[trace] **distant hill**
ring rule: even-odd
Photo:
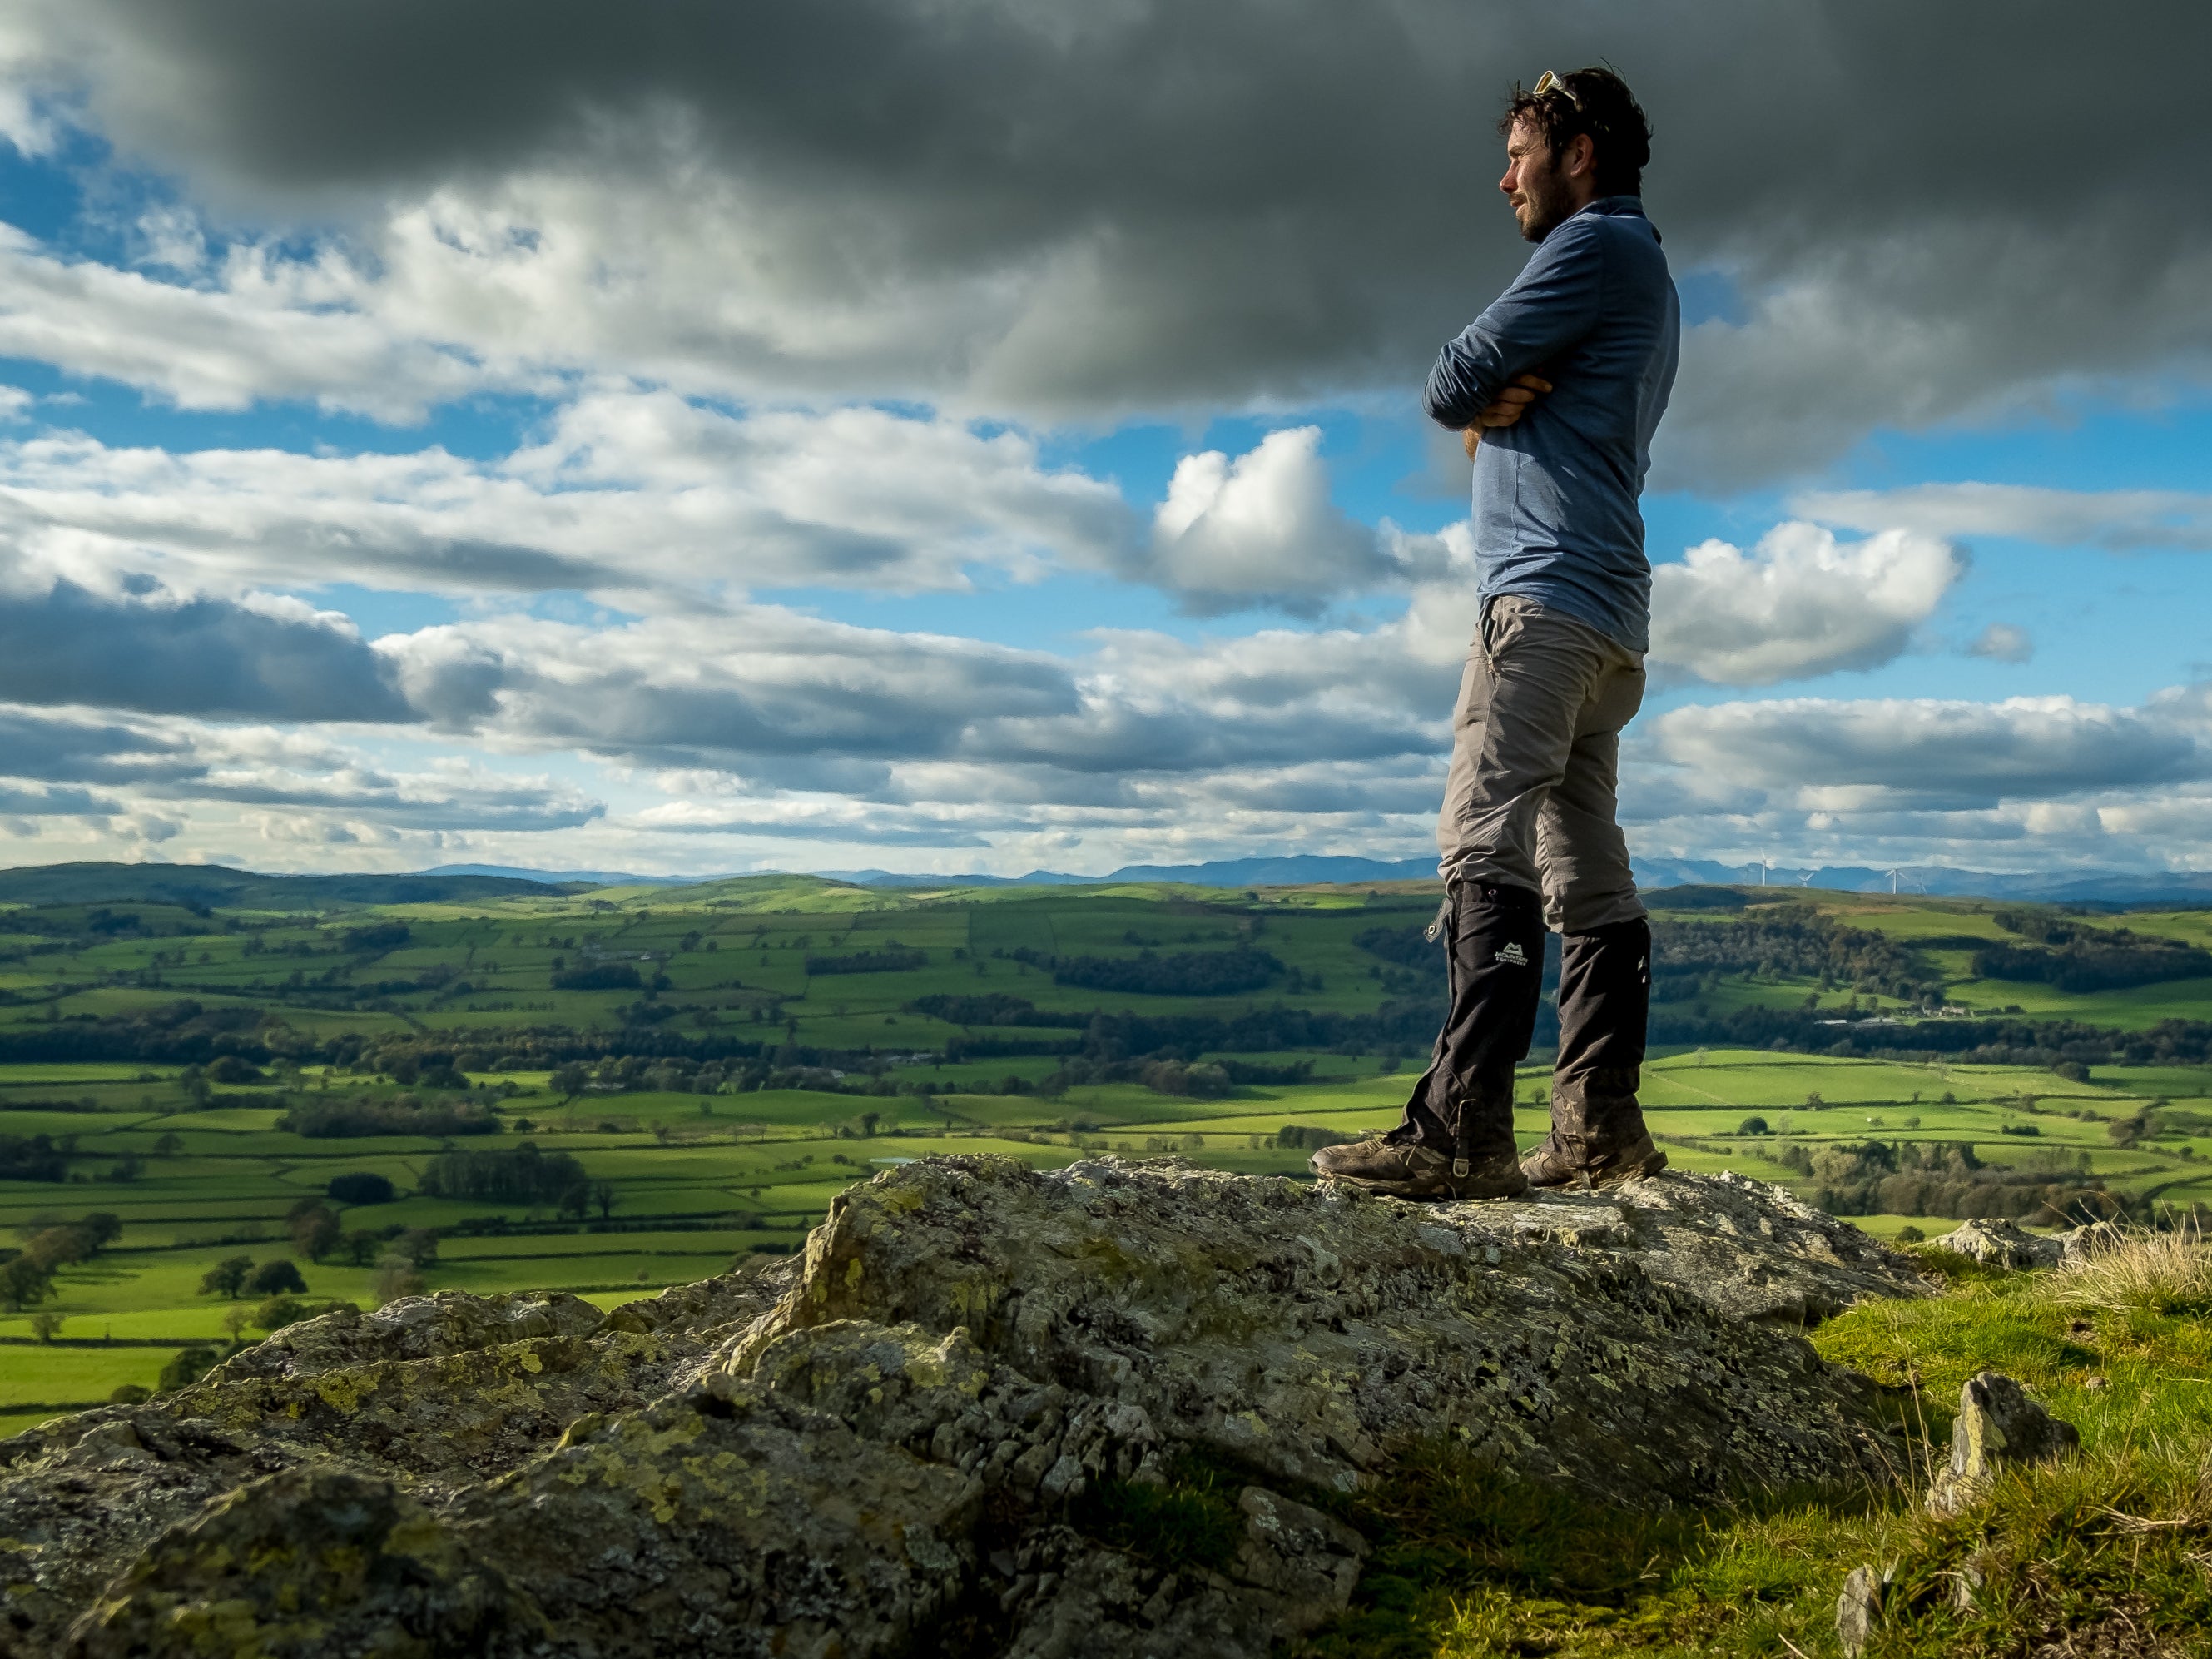
[[[1228,887],[1398,881],[1435,878],[1437,861],[1433,855],[1389,862],[1354,856],[1293,855],[1212,861],[1195,866],[1127,866],[1105,879],[1118,882],[1157,881]]]
[[[1828,890],[1872,892],[1897,890],[1932,895],[2092,903],[2212,903],[2212,872],[2132,872],[2096,868],[2024,872],[1995,872],[1917,866],[1892,872],[1865,866],[1771,866],[1765,873],[1765,884],[1782,890],[1806,886]],[[1348,856],[1296,855],[1241,859],[1173,866],[1128,866],[1101,877],[1038,871],[1017,878],[982,874],[906,874],[874,870],[818,872],[829,878],[874,888],[1093,884],[1159,882],[1228,888],[1328,883],[1355,884],[1433,878],[1437,865],[1431,856],[1390,861]],[[1709,860],[1636,860],[1638,884],[1647,890],[1689,885],[1760,885],[1760,866]]]
[[[678,876],[652,875],[632,872],[585,871],[550,871],[532,868],[477,864],[455,864],[435,866],[420,873],[434,877],[486,877],[550,884],[580,884],[596,886],[690,885],[729,878],[719,874]]]
[[[1765,872],[1764,884],[1784,889],[1802,886],[1839,891],[1923,893],[1932,896],[2017,899],[2033,902],[2133,904],[2166,902],[2185,904],[2212,902],[2212,872],[2142,872],[2092,868],[2057,869],[2030,872],[1996,872],[1928,866],[1904,866],[1895,872],[1862,866],[1777,866]],[[1637,860],[1634,866],[1639,885],[1648,889],[1696,884],[1761,884],[1759,866],[1697,860]]]
[[[1177,866],[1127,865],[1105,875],[1084,875],[1040,870],[1016,878],[975,873],[950,875],[897,873],[878,870],[818,872],[825,878],[881,888],[1096,885],[1158,882],[1221,887],[1396,881],[1434,877],[1436,863],[1434,857],[1388,862],[1354,856],[1290,855],[1249,858]]]
[[[1048,886],[1102,884],[1115,878],[1042,871],[1012,878],[977,872],[950,874],[912,874],[871,869],[858,871],[825,871],[812,872],[825,879],[877,889],[969,887]]]
[[[277,910],[318,910],[345,906],[446,902],[615,889],[715,888],[719,896],[755,905],[783,883],[821,881],[879,890],[1094,885],[1164,883],[1228,889],[1334,883],[1352,884],[1433,878],[1435,860],[1425,856],[1400,860],[1303,854],[1218,860],[1188,865],[1132,865],[1100,876],[1039,870],[1023,875],[906,873],[877,870],[680,876],[459,865],[403,874],[268,875],[218,866],[87,862],[0,870],[0,903],[152,902]],[[1771,866],[1764,884],[1784,890],[1807,886],[1831,891],[1902,892],[2051,902],[2212,904],[2212,872],[2129,872],[2096,868],[2009,873],[1920,866],[1892,872],[1859,866]],[[1687,885],[1760,885],[1759,867],[1703,860],[1638,860],[1638,883],[1648,890]]]
[[[556,884],[487,875],[392,874],[267,875],[218,866],[83,862],[0,870],[0,903],[164,902],[190,906],[295,911],[380,904],[454,902],[547,893]]]

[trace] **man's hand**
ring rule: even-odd
[[[1485,431],[1513,426],[1538,396],[1553,390],[1553,384],[1533,374],[1524,374],[1515,378],[1502,392],[1495,401],[1478,414],[1475,423],[1462,432],[1463,447],[1470,460],[1474,457]]]

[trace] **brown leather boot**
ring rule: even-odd
[[[1320,1149],[1309,1162],[1317,1175],[1346,1182],[1377,1194],[1416,1200],[1473,1200],[1516,1197],[1526,1191],[1528,1184],[1516,1156],[1509,1128],[1500,1146],[1494,1139],[1462,1160],[1409,1138],[1389,1135]]]
[[[1580,1085],[1556,1089],[1552,1106],[1553,1127],[1547,1136],[1520,1160],[1522,1171],[1534,1187],[1557,1188],[1576,1185],[1609,1186],[1661,1171],[1668,1165],[1667,1155],[1652,1142],[1633,1091],[1601,1092]],[[1633,1082],[1633,1072],[1610,1080]]]
[[[1588,1137],[1562,1133],[1556,1128],[1520,1160],[1520,1170],[1532,1187],[1555,1188],[1586,1184],[1595,1187],[1608,1187],[1658,1173],[1668,1166],[1668,1158],[1646,1131],[1627,1144],[1610,1146]]]

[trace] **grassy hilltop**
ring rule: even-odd
[[[483,877],[315,879],[77,866],[0,874],[0,1216],[19,1254],[0,1262],[0,1431],[160,1381],[334,1298],[365,1306],[413,1289],[569,1289],[607,1306],[796,1246],[839,1189],[894,1162],[957,1147],[1054,1165],[1098,1149],[1297,1176],[1313,1146],[1392,1123],[1442,1011],[1442,956],[1419,938],[1437,901],[1433,886],[872,890],[814,878],[764,876],[682,888],[555,888]],[[1675,1164],[1778,1181],[1884,1237],[1940,1238],[1961,1217],[2171,1216],[2212,1200],[2212,911],[2100,913],[1905,896],[1687,888],[1655,894],[1654,1045],[1644,1101]],[[1328,1653],[1820,1651],[1837,1580],[1858,1559],[1899,1560],[1934,1584],[1972,1544],[1873,1494],[1783,1502],[1718,1519],[1632,1523],[1504,1490],[1443,1458],[1362,1524],[1387,1542]],[[2188,1608],[2195,1451],[2212,1428],[2201,1276],[2085,1303],[2013,1278],[1964,1273],[1929,1304],[1857,1310],[1814,1333],[1823,1351],[1896,1385],[1938,1441],[1960,1379],[1984,1364],[2020,1375],[2085,1426],[2094,1474],[2020,1486],[1996,1534],[2036,1569],[1996,1622],[1923,1609],[1889,1651],[2026,1651],[2029,1634],[2118,1597],[2167,1623]],[[1219,1501],[1200,1471],[1155,1519],[1165,1548]],[[1546,1124],[1542,1053],[1516,1088],[1523,1142]]]

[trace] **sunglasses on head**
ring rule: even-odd
[[[1532,97],[1541,98],[1555,91],[1565,96],[1577,111],[1583,109],[1579,99],[1565,81],[1553,71],[1547,70],[1541,74],[1533,89]]]

